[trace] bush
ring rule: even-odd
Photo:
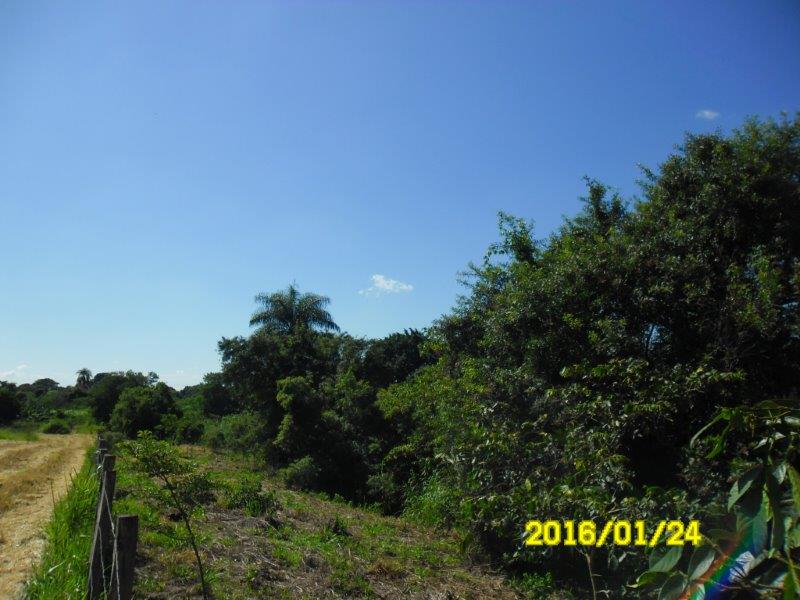
[[[249,412],[245,412],[225,416],[217,421],[210,421],[206,423],[202,439],[205,444],[216,450],[228,449],[237,452],[243,452],[252,453],[254,449],[262,446],[265,436],[263,423],[257,414]]]
[[[459,490],[447,485],[439,476],[433,475],[422,487],[418,494],[410,494],[406,502],[404,514],[414,521],[430,526],[452,526],[456,521],[456,516],[453,511],[460,506],[460,497]]]
[[[521,577],[512,581],[512,585],[520,594],[524,598],[534,600],[540,600],[544,598],[551,598],[554,592],[555,584],[553,577],[551,573],[538,574],[534,573],[524,573]]]
[[[183,415],[176,421],[174,431],[174,439],[176,443],[196,443],[200,441],[204,433],[206,422],[202,415],[192,412]]]
[[[131,439],[140,431],[154,431],[164,438],[165,431],[161,428],[162,421],[166,424],[171,423],[167,417],[177,413],[177,407],[168,386],[162,383],[152,387],[136,387],[125,389],[120,395],[119,400],[113,410],[110,422],[111,428],[124,434]]]
[[[64,419],[57,418],[50,421],[42,427],[42,432],[48,434],[68,434],[72,431],[69,425]]]
[[[21,417],[26,420],[33,421],[43,421],[49,418],[53,410],[53,405],[48,401],[47,394],[40,396],[36,396],[31,393],[25,395],[22,405]]]
[[[277,509],[278,503],[274,490],[266,493],[262,491],[261,481],[257,479],[247,478],[238,481],[228,486],[224,493],[224,498],[222,504],[224,508],[242,508],[249,516],[260,516],[269,512],[273,512]]]
[[[310,456],[306,456],[295,461],[285,468],[280,470],[279,474],[285,482],[287,486],[298,489],[315,489],[321,473],[321,469]]]

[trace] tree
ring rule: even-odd
[[[140,373],[129,372],[101,373],[96,375],[89,394],[93,417],[97,420],[107,424],[123,390],[130,387],[147,387],[147,377]]]
[[[76,387],[83,392],[87,391],[91,384],[92,375],[91,371],[87,368],[83,368],[77,371]]]
[[[125,443],[123,449],[133,458],[132,465],[137,472],[145,475],[157,485],[149,485],[143,490],[152,499],[163,507],[177,512],[186,532],[186,541],[190,544],[195,557],[203,598],[209,600],[210,594],[196,535],[192,526],[198,510],[212,495],[213,484],[206,473],[199,472],[197,464],[182,456],[177,448],[171,444],[154,439],[150,432],[140,432],[137,440]]]
[[[201,387],[202,407],[203,413],[209,415],[222,416],[236,412],[239,407],[237,403],[232,399],[230,392],[223,382],[220,374],[216,373],[210,373],[205,376],[205,382]]]
[[[149,431],[161,433],[158,429],[166,415],[177,415],[178,411],[175,401],[167,385],[162,382],[153,387],[130,387],[122,391],[112,413],[110,420],[111,428],[124,434],[131,439],[140,431]]]
[[[642,199],[629,205],[591,179],[583,210],[545,240],[534,240],[532,228],[522,221],[501,215],[501,241],[491,247],[483,264],[471,268],[468,293],[453,313],[431,328],[429,344],[440,360],[380,395],[379,404],[394,430],[379,481],[389,497],[417,507],[446,509],[492,556],[513,568],[561,571],[573,580],[585,557],[563,547],[539,555],[518,550],[520,526],[532,511],[560,521],[612,514],[620,518],[658,520],[661,514],[687,515],[727,495],[726,467],[742,460],[730,447],[713,460],[689,447],[690,438],[720,406],[730,409],[772,398],[794,398],[800,389],[800,119],[749,123],[729,136],[718,134],[693,136],[654,173],[647,170]],[[586,579],[586,589],[597,581],[622,596],[641,558],[610,547],[592,549],[593,576]],[[749,430],[736,439],[739,449],[758,441]]]
[[[29,389],[37,396],[40,396],[48,392],[59,388],[59,383],[49,378],[43,378],[35,381],[29,385]]]
[[[16,390],[16,386],[12,383],[0,382],[0,423],[7,423],[19,418],[22,408],[18,392]]]
[[[421,354],[421,347],[425,339],[422,333],[412,328],[401,333],[394,333],[384,338],[370,341],[356,371],[358,377],[367,381],[376,388],[383,388],[403,381],[419,368],[425,364],[425,360]]]
[[[293,283],[285,290],[269,294],[259,294],[254,298],[261,307],[251,316],[250,326],[259,326],[264,329],[290,334],[308,330],[338,331],[339,327],[333,320],[330,314],[325,308],[331,300],[327,297],[311,293],[301,293]]]

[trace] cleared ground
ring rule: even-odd
[[[62,496],[68,488],[71,475],[78,470],[93,439],[91,435],[78,434],[70,435],[40,435],[38,441],[16,441],[0,440],[0,598],[12,598],[17,594],[40,554],[44,544],[42,529],[49,518],[56,500]]]

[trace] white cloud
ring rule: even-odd
[[[386,277],[380,274],[374,274],[371,278],[372,282],[371,286],[365,289],[359,290],[358,294],[372,297],[376,297],[386,294],[407,293],[413,291],[413,285]]]
[[[697,112],[695,116],[700,119],[709,120],[709,121],[717,119],[720,115],[720,113],[716,111],[709,109],[704,109]]]
[[[13,379],[17,376],[22,374],[22,372],[28,368],[28,364],[22,364],[10,370],[0,372],[0,379],[4,379],[9,378]]]

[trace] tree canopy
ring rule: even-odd
[[[263,329],[287,333],[296,333],[303,330],[339,331],[338,327],[325,307],[330,303],[330,298],[312,293],[300,293],[297,287],[292,283],[287,289],[269,294],[258,294],[254,300],[262,306],[252,314],[250,326],[258,326]]]

